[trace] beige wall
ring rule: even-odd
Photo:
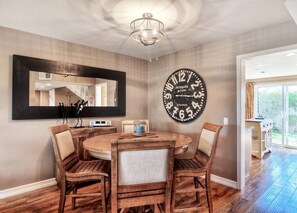
[[[212,173],[225,178],[236,181],[237,172],[236,167],[237,155],[236,151],[237,145],[236,126],[236,56],[239,55],[288,45],[297,43],[297,27],[295,23],[291,22],[262,29],[223,40],[200,46],[158,58],[149,64],[148,68],[149,78],[149,88],[148,95],[149,117],[152,129],[153,130],[175,131],[185,133],[192,136],[196,142],[203,123],[207,121],[219,124],[223,124],[223,117],[229,117],[229,125],[224,127],[221,133],[216,156],[214,161]],[[208,94],[206,107],[202,115],[197,119],[190,123],[182,124],[175,122],[167,115],[162,102],[162,91],[166,80],[171,73],[180,68],[189,68],[194,70],[201,75],[206,84]],[[191,149],[193,151],[194,145]]]
[[[148,64],[144,60],[83,46],[47,38],[0,27],[0,57],[1,79],[0,88],[2,92],[0,99],[0,134],[1,138],[0,147],[0,190],[51,178],[54,176],[54,163],[52,146],[47,128],[52,125],[61,124],[61,119],[11,121],[12,99],[12,55],[17,54],[85,65],[125,71],[127,75],[127,97],[126,101],[127,113],[126,119],[149,118],[151,130],[165,130],[181,132],[192,136],[195,142],[200,131],[202,124],[206,121],[223,124],[223,117],[229,117],[229,125],[224,127],[221,134],[217,153],[212,173],[236,181],[236,56],[238,55],[297,43],[297,28],[294,22],[283,24],[255,31],[223,40],[179,52],[162,57]],[[202,76],[206,83],[208,94],[207,104],[204,113],[196,120],[187,124],[180,124],[175,122],[167,115],[162,103],[162,90],[167,77],[174,71],[183,67],[193,69]],[[120,131],[120,123],[123,117],[99,119],[111,119],[113,123]],[[85,124],[92,119],[84,119]]]
[[[57,40],[0,27],[0,68],[1,72],[0,85],[1,92],[0,101],[0,134],[1,138],[0,145],[0,190],[31,183],[47,179],[54,177],[54,158],[52,146],[48,131],[48,127],[54,125],[59,124],[63,121],[59,119],[29,120],[12,120],[12,55],[15,54],[79,64],[96,67],[118,70],[126,72],[127,83],[126,88],[127,92],[126,105],[126,118],[132,119],[137,118],[147,118],[147,61],[135,58],[88,47],[69,43]],[[120,122],[125,117],[114,117],[112,118],[95,118],[83,119],[86,126],[90,120],[99,119],[109,119],[120,131]],[[71,125],[75,124],[75,120],[73,120]]]

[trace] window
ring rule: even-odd
[[[297,83],[293,84],[275,84],[257,85],[255,88],[255,116],[258,117],[273,119],[273,124],[272,143],[278,145],[286,147],[297,148]]]

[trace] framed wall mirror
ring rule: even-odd
[[[77,116],[73,112],[74,107],[83,103],[84,108],[81,110],[80,117],[98,117],[125,116],[126,112],[126,73],[124,72],[86,66],[37,58],[23,56],[17,55],[13,55],[13,92],[12,115],[12,120],[31,119],[41,119],[60,118],[65,116],[69,118]],[[60,113],[63,106],[63,115]]]

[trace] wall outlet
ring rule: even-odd
[[[224,125],[228,125],[228,118],[226,117],[224,117],[223,121]]]

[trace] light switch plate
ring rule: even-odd
[[[228,118],[226,117],[225,116],[223,121],[224,125],[228,125]]]

